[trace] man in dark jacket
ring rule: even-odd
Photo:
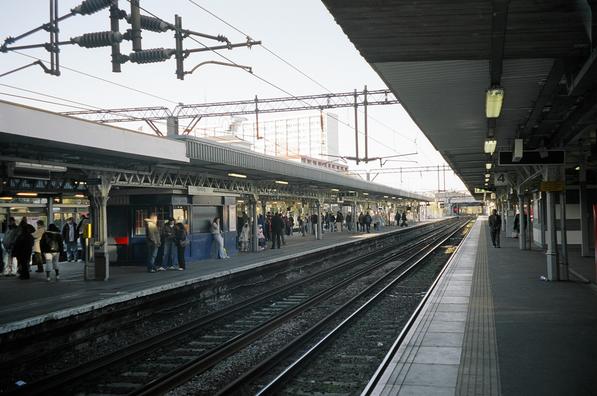
[[[366,230],[367,233],[370,233],[370,227],[372,222],[372,218],[368,211],[364,216],[364,223]]]
[[[501,220],[501,216],[497,214],[497,210],[493,209],[492,213],[489,217],[489,224],[492,242],[493,246],[499,248],[500,246],[500,242]]]
[[[66,245],[67,251],[67,261],[76,261],[77,257],[78,248],[77,243],[79,237],[77,229],[77,225],[74,220],[73,217],[69,217],[67,223],[63,226],[62,233],[62,238]]]
[[[24,216],[17,228],[17,232],[12,253],[17,258],[19,279],[24,280],[29,279],[30,277],[29,263],[32,256],[34,240],[32,234],[35,230],[33,226],[29,225],[26,218]]]
[[[272,218],[271,222],[272,232],[272,249],[275,249],[277,244],[277,248],[280,249],[281,239],[281,235],[283,231],[284,227],[284,223],[282,218],[278,212]]]

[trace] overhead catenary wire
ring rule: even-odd
[[[105,82],[125,89],[158,99],[167,102],[177,105],[179,104],[178,102],[149,92],[135,88],[116,82],[97,76],[72,68],[68,67],[61,63],[61,67],[72,72],[91,78]],[[13,51],[13,52],[26,57],[48,63],[48,62],[40,58],[27,54],[23,53],[19,51]]]
[[[246,70],[242,69],[254,77],[289,96],[293,97],[297,100],[307,104],[308,103],[299,98],[285,89],[274,83],[268,80],[254,72],[251,73]],[[217,51],[211,48],[205,44],[192,36],[187,37],[205,48],[211,51],[228,62],[240,67],[241,65],[235,62],[231,59]],[[141,6],[139,8],[148,14],[159,20],[169,23],[154,13]],[[332,115],[329,115],[340,123],[354,130],[354,127],[347,123]],[[371,139],[388,148],[395,152],[395,149],[376,139],[370,137]],[[358,134],[364,135],[364,132],[357,131]],[[132,0],[126,0],[130,3]]]
[[[334,93],[330,89],[315,79],[304,72],[289,61],[285,59],[263,44],[259,46],[291,68],[305,77],[317,85],[330,93]],[[203,6],[192,0],[187,0],[192,4],[226,25],[237,32],[247,37],[252,37],[242,30],[228,22]],[[404,135],[375,117],[368,116],[374,121],[383,126],[397,135],[411,142],[416,143],[416,139],[412,139]],[[371,140],[381,144],[386,147],[396,151],[384,143],[370,136]],[[353,125],[348,127],[350,127],[354,129]]]
[[[37,98],[20,95],[12,94],[4,92],[0,92],[0,95],[13,97],[28,100],[46,103],[49,104],[60,106],[71,108],[74,108],[84,110],[89,110],[89,108],[66,104],[53,101],[46,100]]]

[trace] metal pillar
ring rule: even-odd
[[[540,230],[540,239],[541,247],[542,249],[546,249],[545,229],[547,228],[545,227],[546,221],[546,206],[545,199],[546,201],[545,194],[541,192],[539,194],[540,199],[539,200],[539,208]]]
[[[590,221],[590,213],[589,196],[586,181],[586,169],[582,166],[580,172],[579,177],[580,181],[579,186],[579,195],[581,234],[581,256],[586,257],[591,257],[592,255],[590,243],[590,228],[592,225]]]
[[[49,196],[47,199],[47,204],[46,208],[47,212],[47,222],[46,227],[53,223],[53,208],[54,206],[53,197]]]
[[[560,193],[560,216],[561,226],[560,228],[561,236],[560,267],[559,265],[560,275],[560,280],[569,280],[568,265],[567,236],[566,217],[566,190],[564,186],[564,191]]]
[[[518,196],[519,218],[519,248],[521,250],[526,250],[526,229],[525,231],[526,223],[526,219],[524,209],[524,196],[520,190],[517,196]]]
[[[555,193],[550,191],[546,193],[547,197],[547,220],[548,242],[548,248],[546,253],[547,259],[547,278],[551,281],[559,280],[558,269],[557,242],[555,214]]]
[[[532,250],[534,242],[533,231],[533,225],[531,217],[532,200],[532,196],[528,194],[527,199],[527,205],[526,228],[527,235],[526,242],[527,240],[526,245],[527,249]]]
[[[86,268],[85,275],[85,279],[94,278],[92,279],[107,281],[109,278],[109,255],[107,243],[108,238],[107,225],[107,202],[109,198],[109,193],[111,186],[110,177],[105,176],[100,178],[102,179],[101,184],[93,186],[88,186],[89,194],[92,207],[92,222],[94,229],[94,237],[95,241],[94,246],[95,250],[94,265],[94,275],[88,274]]]

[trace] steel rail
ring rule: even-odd
[[[141,395],[145,396],[158,394],[162,394],[186,382],[196,375],[200,374],[250,344],[281,324],[310,308],[333,294],[337,291],[363,276],[371,272],[371,270],[391,262],[413,250],[419,249],[421,244],[425,243],[428,239],[432,239],[434,234],[398,253],[398,254],[386,257],[348,277],[333,286],[318,293],[296,306],[278,315],[259,326],[224,343],[219,346],[208,351],[195,359],[176,368],[129,394],[137,396]],[[431,230],[438,233],[446,230],[442,228],[438,230]],[[377,256],[381,253],[377,251],[371,254]],[[450,223],[443,227],[451,227]]]
[[[175,341],[181,337],[208,324],[247,309],[252,305],[268,300],[278,295],[289,291],[300,286],[342,270],[353,265],[359,261],[366,260],[375,255],[380,255],[379,250],[362,256],[356,257],[341,264],[326,269],[286,285],[278,287],[267,292],[232,305],[187,323],[177,328],[169,330],[108,354],[99,358],[46,377],[8,393],[18,395],[22,394],[33,395],[44,394],[91,374],[152,350],[157,347]],[[429,224],[432,229],[422,229],[423,233],[417,237],[434,232],[433,224]],[[383,240],[394,237],[397,233],[384,235]],[[382,251],[390,251],[396,247],[390,246]],[[438,226],[439,228],[447,226],[442,222]],[[410,229],[414,231],[418,229]]]
[[[339,331],[356,317],[363,310],[397,282],[401,280],[422,262],[425,258],[466,225],[468,221],[463,224],[458,224],[446,232],[437,232],[445,235],[435,239],[441,242],[428,244],[425,248],[430,248],[422,257],[420,251],[407,259],[403,265],[392,270],[326,317],[320,321],[275,354],[260,363],[223,389],[217,395],[231,394],[241,391],[248,382],[261,375],[274,366],[282,359],[298,349],[304,342],[322,329],[326,325],[333,320],[358,299],[362,298],[381,283],[402,270],[395,280],[390,283],[353,313],[292,364],[286,369],[257,394],[274,394],[278,387],[304,363],[317,351],[329,341]],[[416,260],[410,265],[406,264],[411,260]],[[409,266],[404,269],[405,265]]]

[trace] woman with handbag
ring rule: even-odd
[[[185,270],[186,268],[185,255],[185,251],[190,242],[188,239],[188,235],[183,223],[177,223],[175,227],[175,242],[177,247],[178,259],[178,263],[179,267],[178,270]]]

